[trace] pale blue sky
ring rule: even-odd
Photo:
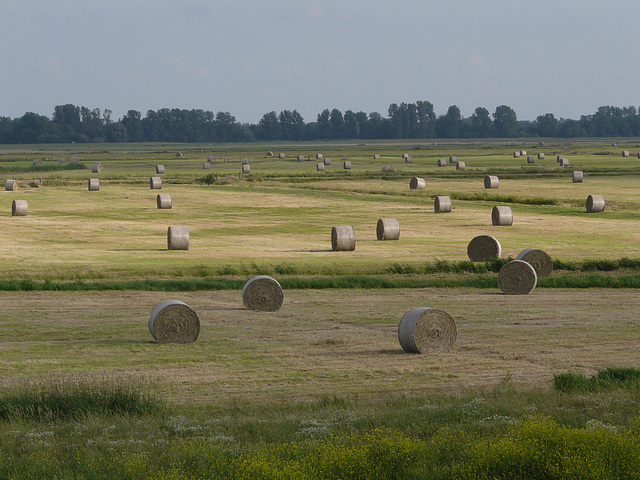
[[[117,119],[133,108],[144,115],[148,109],[177,108],[229,111],[241,122],[257,123],[265,112],[297,109],[309,123],[323,108],[386,113],[390,103],[432,101],[437,114],[444,114],[450,105],[457,104],[466,118],[479,105],[493,112],[498,104],[510,105],[524,121],[549,112],[567,119],[594,112],[599,105],[640,106],[639,85],[640,0],[482,0],[369,0],[212,0],[0,0],[0,116],[18,117],[29,111],[50,116],[55,105],[70,103],[91,108],[111,109]]]

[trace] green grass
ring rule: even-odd
[[[559,391],[566,392],[594,392],[609,391],[624,388],[636,388],[640,387],[640,370],[633,368],[609,368],[599,371],[590,377],[580,374],[570,372],[570,373],[559,374],[554,376],[554,388]]]

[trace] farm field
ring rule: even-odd
[[[327,460],[324,450],[318,454],[334,473],[276,475],[295,454],[270,451],[272,445],[324,442],[355,434],[354,445],[372,445],[390,458],[409,458],[394,474],[377,474],[379,478],[449,478],[441,467],[462,451],[462,441],[449,443],[448,428],[476,437],[502,435],[526,416],[544,415],[554,425],[586,430],[589,421],[635,433],[640,387],[609,392],[557,393],[553,381],[566,372],[592,375],[608,368],[637,368],[639,359],[640,180],[639,139],[621,139],[614,148],[610,140],[566,143],[452,142],[448,144],[384,142],[214,146],[161,144],[0,146],[0,184],[15,178],[17,191],[0,190],[0,383],[3,397],[19,384],[44,383],[59,378],[100,383],[101,378],[122,378],[163,402],[166,410],[149,418],[85,416],[48,426],[36,420],[0,420],[0,429],[12,430],[0,451],[12,452],[11,443],[29,445],[7,463],[0,462],[0,475],[36,478],[29,455],[41,455],[52,468],[39,477],[77,478],[55,462],[66,456],[71,445],[89,444],[85,460],[104,455],[122,468],[121,478],[207,478],[149,465],[147,454],[157,452],[159,437],[183,465],[185,440],[216,446],[213,463],[238,457],[248,462],[224,478],[348,478],[349,460]],[[409,309],[423,306],[445,309],[455,318],[458,336],[453,351],[439,356],[404,354],[397,337],[398,322]],[[503,295],[497,287],[497,268],[528,247],[547,251],[557,269],[529,295]],[[200,338],[193,344],[155,343],[147,325],[152,307],[166,299],[182,300],[197,311],[201,324]],[[246,310],[240,290],[245,281],[258,274],[272,275],[285,287],[283,308],[273,313]],[[466,248],[472,237],[485,234],[496,236],[502,247],[502,261],[470,264]],[[412,438],[437,447],[440,468],[403,470],[425,459],[406,445]],[[357,244],[353,252],[331,251],[331,227],[353,225]],[[398,241],[377,241],[376,224],[379,218],[398,218],[401,233]],[[167,228],[178,225],[189,227],[189,250],[167,250]],[[492,226],[491,209],[498,204],[512,207],[513,226]],[[586,213],[587,195],[604,195],[607,204],[604,212]],[[434,197],[450,196],[453,212],[434,214]],[[28,200],[28,216],[11,216],[12,200]],[[173,208],[157,209],[156,194],[171,194]],[[466,164],[464,170],[436,164],[452,155]],[[501,177],[498,189],[484,189],[483,178],[488,174]],[[408,189],[412,177],[425,178],[425,190]],[[545,159],[513,158],[513,152],[521,149]],[[88,178],[99,178],[100,191],[87,191]],[[150,177],[162,177],[162,190],[150,189]],[[332,161],[318,172],[317,152]],[[584,171],[583,183],[572,183],[572,170]],[[247,158],[251,173],[240,174],[242,158]],[[567,157],[571,166],[562,169],[555,156]],[[123,460],[132,447],[137,465]],[[472,473],[447,473],[459,478],[479,478]],[[58,440],[27,442],[41,434]],[[279,470],[264,459],[282,458]],[[102,161],[102,171],[92,174],[90,166]],[[263,454],[248,459],[244,455],[255,448]],[[165,165],[165,174],[155,174],[155,165]]]

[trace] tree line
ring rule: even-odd
[[[297,110],[272,111],[264,114],[257,124],[237,122],[232,113],[207,111],[199,109],[170,109],[148,110],[144,118],[139,111],[130,110],[121,119],[113,120],[111,111],[68,104],[56,106],[51,118],[30,112],[18,118],[0,117],[0,144],[44,143],[159,142],[232,142],[352,139],[487,138],[550,137],[566,138],[587,137],[627,137],[640,136],[640,116],[636,107],[601,106],[592,115],[582,115],[579,120],[557,118],[551,113],[541,115],[532,121],[520,121],[511,106],[499,105],[492,114],[485,107],[477,107],[471,116],[464,118],[456,105],[450,106],[444,115],[436,115],[433,104],[427,100],[413,103],[390,104],[386,118],[378,112],[372,113],[324,109],[312,122],[306,122]]]

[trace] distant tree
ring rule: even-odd
[[[562,138],[574,138],[583,137],[587,135],[587,133],[582,126],[580,121],[568,119],[566,120],[560,120],[558,130],[558,136]]]
[[[258,138],[265,140],[279,140],[282,138],[282,134],[278,117],[278,114],[274,111],[270,111],[272,112],[265,113],[261,119],[258,125]]]
[[[416,114],[419,126],[420,133],[419,134],[421,138],[431,138],[435,136],[435,126],[436,116],[433,104],[427,101],[416,101]]]
[[[227,142],[232,141],[234,130],[235,121],[235,117],[228,112],[223,112],[219,111],[216,115],[215,119],[217,124],[217,129],[218,141]]]
[[[516,112],[511,108],[505,105],[499,105],[496,109],[493,115],[494,121],[494,128],[496,136],[502,138],[511,138],[517,136],[517,119]]]
[[[139,142],[143,141],[144,137],[144,131],[142,123],[141,112],[134,110],[129,110],[125,116],[121,119],[121,123],[123,124],[127,131],[128,141]]]
[[[489,111],[483,107],[477,107],[474,111],[470,118],[471,120],[471,136],[477,138],[486,138],[491,136],[493,124],[491,118]]]
[[[288,140],[300,140],[302,137],[304,129],[304,122],[302,116],[295,110],[291,111],[285,110],[280,112],[279,121],[283,139]]]
[[[330,121],[332,128],[332,134],[333,138],[344,138],[345,134],[345,129],[344,118],[342,112],[338,109],[334,108],[330,113]]]
[[[321,113],[317,115],[318,133],[318,138],[324,139],[328,139],[332,138],[332,127],[330,119],[331,115],[329,109],[324,109]]]
[[[553,137],[557,136],[559,124],[558,120],[555,117],[552,113],[546,113],[548,114],[538,116],[536,119],[536,134],[541,137]]]

